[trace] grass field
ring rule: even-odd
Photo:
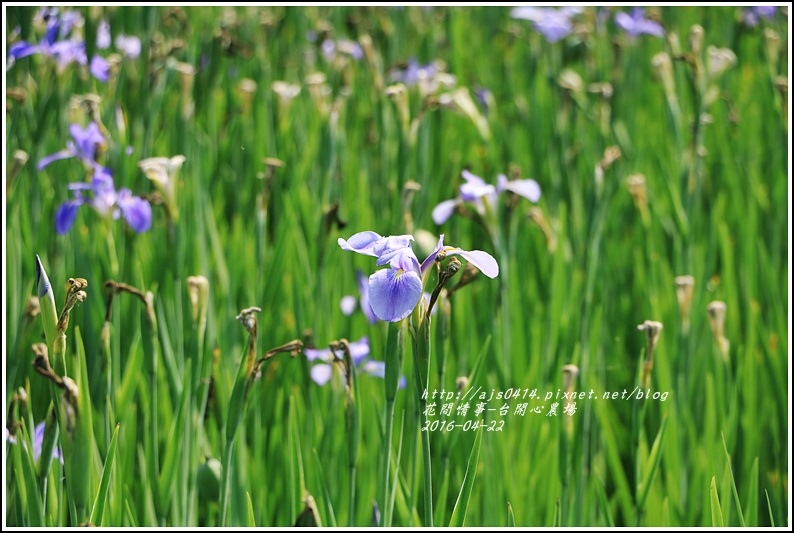
[[[4,338],[5,367],[4,526],[203,526],[790,526],[789,327],[789,16],[787,7],[750,12],[738,7],[588,8],[547,11],[484,7],[84,7],[54,11],[6,6]],[[342,249],[365,232],[414,238],[371,241],[363,256]],[[421,267],[443,233],[446,249]],[[358,271],[370,302],[361,306]],[[421,292],[435,293],[432,313]]]

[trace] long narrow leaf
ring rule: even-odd
[[[115,461],[116,449],[120,425],[117,423],[115,428],[109,445],[106,459],[100,479],[99,489],[92,508],[90,519],[90,523],[96,526],[101,526],[102,520],[107,503],[107,499],[110,479]]]
[[[483,430],[481,426],[477,433],[467,466],[467,468],[461,489],[450,519],[450,527],[461,527],[464,525],[469,502],[473,487],[477,468],[482,438]]]
[[[724,527],[723,517],[716,483],[716,478],[714,475],[711,480],[710,491],[711,512],[712,518],[712,523],[713,527]]]

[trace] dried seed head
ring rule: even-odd
[[[468,388],[469,384],[469,378],[466,376],[459,376],[456,380],[456,387],[458,392],[462,392],[466,390]]]
[[[240,312],[236,317],[242,324],[249,333],[255,334],[256,332],[257,321],[255,313],[261,313],[261,308],[255,306],[251,306],[253,307],[246,308],[240,311]]]
[[[704,38],[704,30],[702,26],[697,24],[692,26],[690,30],[689,38],[690,48],[691,52],[696,56],[700,55]]]
[[[27,301],[24,311],[24,316],[29,319],[35,318],[41,312],[40,303],[38,297],[34,296],[30,296]]]
[[[579,375],[579,370],[578,366],[571,364],[567,364],[562,367],[563,379],[563,388],[566,392],[570,392],[574,390],[576,377]]]
[[[659,339],[659,335],[664,325],[660,322],[647,320],[642,324],[638,325],[638,329],[646,332],[647,343],[645,364],[644,365],[642,381],[645,386],[649,386],[650,375],[653,365],[653,356]]]
[[[723,360],[727,362],[729,354],[730,343],[724,334],[724,326],[726,311],[726,306],[725,302],[719,301],[714,301],[708,304],[707,309],[709,316],[710,325],[716,342]]]
[[[191,302],[193,320],[196,322],[205,320],[206,316],[208,300],[208,294],[209,284],[207,278],[203,276],[188,276],[187,281],[189,297]]]
[[[683,275],[675,278],[675,282],[678,304],[683,326],[684,333],[689,331],[689,316],[695,280],[693,276],[689,275]]]

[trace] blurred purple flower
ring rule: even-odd
[[[480,251],[467,251],[453,247],[443,247],[443,234],[435,251],[420,265],[410,245],[413,237],[409,235],[382,237],[373,231],[365,231],[353,235],[347,240],[339,238],[338,243],[342,249],[366,255],[377,257],[376,266],[383,266],[388,264],[390,268],[378,270],[369,277],[368,290],[369,302],[376,316],[382,320],[396,322],[405,318],[413,311],[423,294],[422,278],[442,249],[447,256],[460,255],[479,269],[487,276],[493,278],[498,275],[498,264],[488,253]]]
[[[350,354],[358,373],[371,375],[375,377],[383,378],[385,374],[385,362],[368,360],[370,353],[369,341],[366,336],[349,344]],[[333,363],[341,357],[329,349],[305,349],[304,353],[309,361],[322,361],[311,366],[310,376],[318,385],[323,386],[330,380],[333,374]],[[406,384],[405,377],[400,378],[400,387],[404,388]]]
[[[134,36],[128,36],[121,34],[115,38],[115,47],[119,50],[127,57],[131,59],[134,59],[138,58],[141,52],[141,42],[139,38]]]
[[[70,184],[68,187],[76,197],[61,204],[56,211],[55,218],[56,231],[60,234],[66,234],[75,222],[78,208],[83,205],[90,205],[102,216],[117,219],[123,216],[132,229],[139,233],[150,230],[152,219],[151,206],[147,201],[139,197],[133,196],[129,189],[123,189],[116,191],[111,173],[108,169],[100,167],[95,173],[90,184],[83,182]],[[84,196],[84,191],[91,192],[91,197]]]
[[[503,174],[499,174],[497,185],[488,184],[481,178],[466,170],[462,170],[461,176],[467,181],[460,186],[458,198],[441,202],[432,210],[432,218],[437,225],[443,224],[453,213],[456,207],[463,203],[472,203],[480,214],[485,214],[485,206],[482,199],[487,201],[490,208],[494,207],[498,195],[505,191],[510,191],[522,196],[535,203],[540,199],[541,191],[536,181],[531,179],[517,180],[510,180]]]
[[[345,54],[356,60],[359,60],[363,58],[363,50],[358,42],[348,39],[340,39],[336,41],[329,39],[325,39],[321,45],[322,52],[327,61],[332,61],[337,54]]]
[[[359,306],[370,324],[374,324],[378,322],[378,318],[375,314],[369,302],[368,289],[368,278],[364,273],[357,269],[356,276],[359,293],[359,297],[358,301],[354,296],[344,296],[340,302],[340,306],[344,315],[349,316],[354,312],[357,305]]]
[[[95,122],[91,122],[85,129],[81,128],[78,124],[71,124],[69,127],[69,132],[73,140],[67,142],[67,148],[44,157],[37,163],[37,170],[41,171],[51,163],[57,160],[75,157],[79,158],[86,165],[95,169],[100,168],[100,166],[95,159],[97,144],[101,145],[105,144],[106,140]]]
[[[104,83],[108,81],[110,77],[110,66],[104,57],[97,55],[92,58],[89,68],[92,75],[98,80]]]
[[[753,27],[759,24],[759,23],[762,18],[767,19],[773,18],[778,10],[778,6],[752,6],[754,7],[749,7],[743,10],[742,15],[742,21],[748,26]]]
[[[630,15],[624,12],[620,12],[615,15],[615,23],[632,38],[636,38],[640,35],[645,34],[652,35],[658,37],[662,37],[666,34],[660,23],[644,18],[644,8],[640,7],[635,7]]]
[[[37,463],[40,458],[43,444],[45,428],[45,422],[43,421],[34,427],[34,431],[32,445],[33,443],[33,461]],[[18,440],[16,436],[9,433],[8,429],[4,428],[5,433],[4,434],[5,440],[11,444],[17,444]],[[53,458],[58,460],[63,464],[63,458],[61,450],[56,446],[53,450]],[[23,445],[27,450],[27,443],[23,439]]]
[[[409,87],[417,84],[422,79],[428,79],[433,77],[440,70],[435,62],[424,65],[419,64],[415,58],[411,58],[405,65],[390,69],[390,78],[392,82],[401,83]]]
[[[103,50],[109,48],[111,41],[111,37],[110,26],[106,19],[102,19],[99,24],[97,28],[96,45],[97,48]]]
[[[34,427],[33,444],[33,456],[34,462],[38,462],[39,458],[40,458],[43,444],[45,429],[45,422],[43,421]],[[53,450],[53,458],[58,460],[63,464],[63,458],[61,450],[56,446]]]
[[[557,42],[572,33],[573,29],[573,25],[572,18],[583,11],[583,7],[571,6],[556,8],[526,6],[522,7],[517,7],[511,10],[511,17],[519,19],[532,20],[534,29],[540,33],[551,43]]]

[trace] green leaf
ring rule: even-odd
[[[515,527],[515,519],[512,506],[509,501],[508,503],[507,501],[507,527]]]
[[[724,527],[722,512],[719,500],[718,492],[716,484],[716,478],[714,475],[711,480],[710,491],[711,512],[712,518],[712,523],[713,527]]]
[[[14,476],[17,483],[17,491],[20,505],[25,512],[24,517],[26,521],[25,526],[36,527],[45,527],[42,501],[37,489],[37,481],[31,455],[28,451],[22,444],[23,440],[21,434],[19,434],[17,444],[11,445],[14,464],[14,469],[18,474]]]
[[[770,521],[772,527],[776,527],[773,513],[771,505],[771,501],[770,501],[768,492],[765,488],[765,493],[767,501]]]
[[[481,426],[477,433],[467,466],[467,468],[460,492],[452,512],[449,527],[460,527],[464,526],[470,496],[472,491],[477,468],[483,430]]]
[[[185,424],[187,417],[187,413],[190,402],[190,387],[183,387],[179,409],[170,431],[158,481],[158,489],[157,493],[160,501],[157,509],[167,509],[170,504],[177,477],[176,470],[182,455],[185,451],[183,447],[184,443],[181,438],[185,431]],[[192,360],[188,359],[185,367],[187,376],[190,376]]]
[[[725,452],[726,459],[729,471],[730,480],[733,493],[737,509],[740,525],[742,527],[746,527],[745,521],[743,516],[741,504],[736,486],[732,468],[731,463],[731,458],[728,452],[727,447],[725,440],[724,433],[722,435],[723,448]]]
[[[637,508],[640,512],[644,509],[645,503],[657,468],[661,459],[661,446],[664,436],[668,418],[666,414],[663,419],[658,433],[652,447],[647,461],[645,470],[646,472],[645,477],[638,487],[638,492],[639,496],[637,502]]]
[[[247,526],[252,528],[256,527],[253,505],[251,497],[250,492],[246,491],[247,511]]]
[[[93,505],[90,517],[90,523],[96,526],[101,526],[102,519],[107,501],[108,490],[111,474],[115,460],[115,455],[118,438],[120,424],[117,423],[112,436],[103,470],[101,475],[99,489]]]
[[[753,462],[750,473],[747,492],[745,499],[746,503],[746,509],[747,513],[746,520],[747,524],[752,527],[756,527],[759,525],[758,520],[758,508],[759,472],[759,458],[756,456]]]

